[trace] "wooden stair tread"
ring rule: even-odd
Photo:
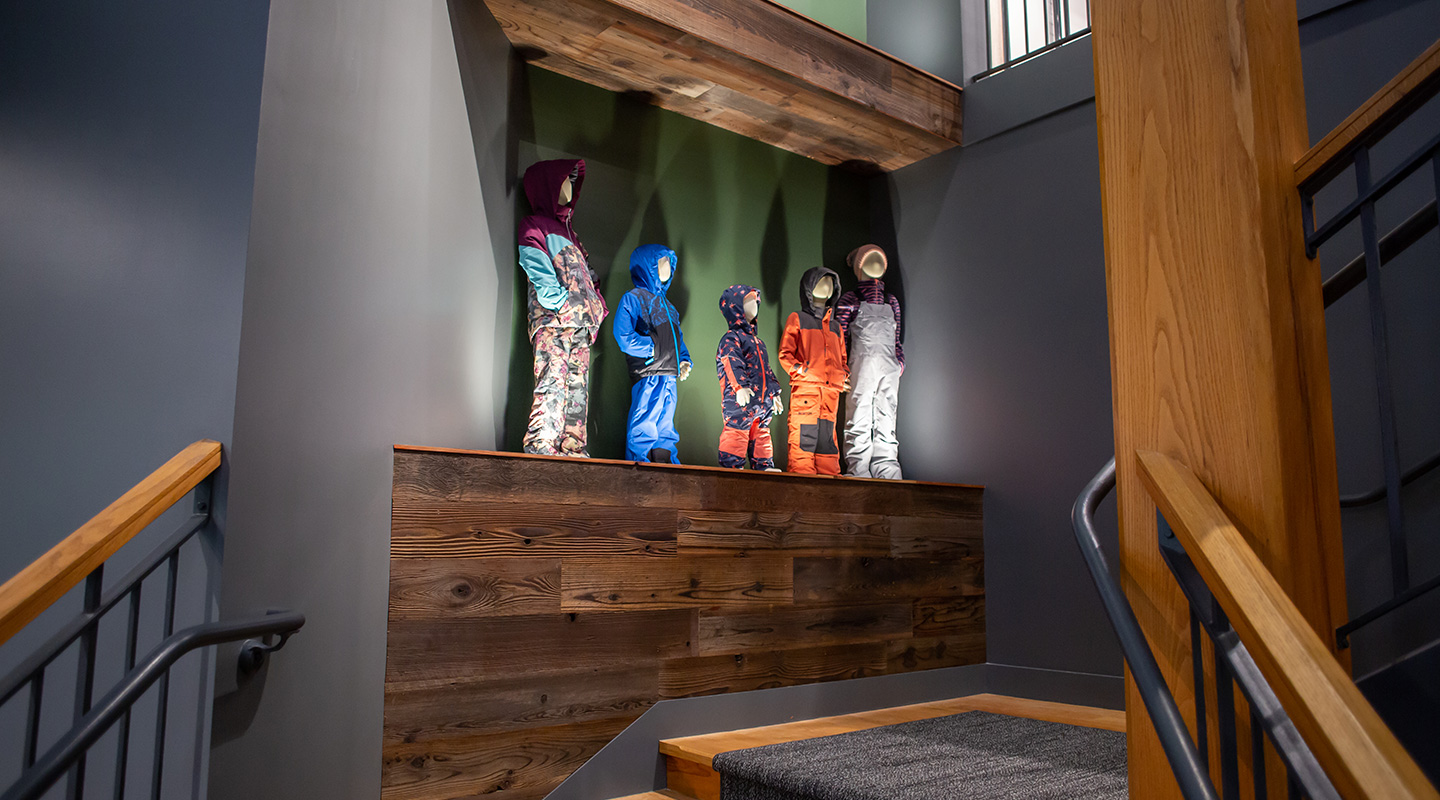
[[[660,754],[709,767],[717,753],[825,736],[973,711],[980,711],[1122,732],[1126,730],[1124,711],[986,694],[972,696],[753,728],[660,740],[659,747]]]

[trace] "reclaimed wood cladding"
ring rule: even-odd
[[[985,660],[981,488],[965,486],[810,477],[398,447],[395,454],[382,796],[387,800],[448,800],[461,797],[540,798],[659,699],[752,690],[977,663]]]

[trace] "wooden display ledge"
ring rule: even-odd
[[[382,800],[447,800],[496,792],[507,800],[540,799],[658,700],[980,664],[986,662],[982,489],[977,487],[418,447],[395,447],[392,491],[389,604],[383,735]]]
[[[484,456],[552,461],[567,464],[589,464],[636,467],[646,469],[694,471],[714,473],[732,476],[739,475],[759,476],[770,479],[777,478],[874,483],[885,486],[911,486],[970,489],[983,490],[983,485],[925,481],[864,478],[851,476],[815,475],[780,471],[774,472],[703,465],[669,464],[589,457],[583,458],[485,450],[396,444],[393,450],[401,452]]]
[[[961,144],[961,89],[770,0],[484,0],[523,59],[538,66],[615,92],[640,94],[653,104],[831,165],[894,170]]]

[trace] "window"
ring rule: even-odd
[[[1049,48],[1070,37],[1087,31],[1089,27],[1089,0],[986,0],[988,20],[989,72]]]

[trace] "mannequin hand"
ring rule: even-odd
[[[847,375],[847,377],[844,382],[842,389],[843,392],[849,392],[852,388],[850,380]]]
[[[749,389],[743,387],[736,390],[736,402],[741,406],[745,406],[749,404],[753,394]]]
[[[773,400],[773,414],[778,415],[783,414],[784,410],[784,406],[781,398],[777,396]]]
[[[692,369],[692,364],[687,361],[680,364],[678,370],[678,376],[680,381],[686,380],[689,376]]]

